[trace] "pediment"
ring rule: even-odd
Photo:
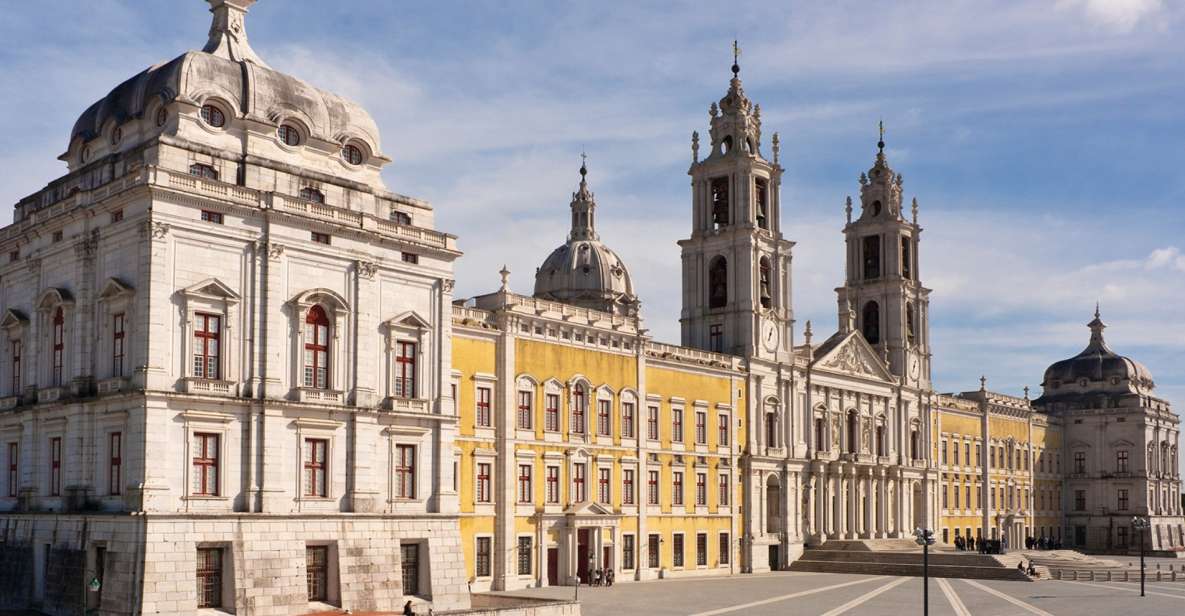
[[[55,288],[48,288],[39,295],[37,303],[38,308],[42,310],[48,310],[60,305],[72,305],[74,301],[73,297],[69,291],[65,289]]]
[[[28,320],[26,316],[18,310],[13,309],[9,309],[4,312],[3,318],[0,321],[0,327],[7,330],[17,327],[22,327],[28,324]]]
[[[105,299],[112,299],[134,293],[131,287],[117,278],[112,277],[107,279],[103,285],[98,298]]]
[[[224,283],[215,278],[210,278],[203,281],[185,288],[182,291],[183,295],[221,300],[229,302],[238,302],[241,296]]]
[[[588,515],[602,516],[605,515],[617,515],[614,511],[599,503],[593,502],[586,502],[572,505],[564,511],[565,515],[583,516]]]
[[[428,321],[413,311],[407,311],[384,322],[388,327],[410,329],[428,330],[432,328]]]
[[[1069,445],[1071,449],[1089,449],[1093,448],[1091,444],[1085,441],[1081,440],[1073,440]]]
[[[846,334],[838,333],[819,347],[823,354],[813,360],[812,367],[862,376],[891,383],[896,379],[888,370],[882,360],[858,332],[853,331]]]
[[[1119,439],[1110,443],[1110,447],[1127,447],[1131,448],[1136,446],[1134,443],[1126,439]]]

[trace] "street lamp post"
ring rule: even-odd
[[[1135,516],[1132,520],[1132,524],[1139,536],[1140,562],[1140,593],[1141,597],[1145,597],[1145,554],[1144,531],[1150,527],[1149,520],[1145,517]]]
[[[920,528],[914,530],[915,542],[923,547],[923,616],[928,616],[928,548],[935,543],[935,538],[932,530]]]

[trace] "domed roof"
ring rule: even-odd
[[[379,131],[372,117],[360,106],[335,94],[318,89],[299,79],[270,68],[249,46],[244,23],[245,12],[256,0],[208,0],[214,15],[209,40],[202,51],[189,51],[168,62],[150,67],[115,87],[109,94],[86,109],[75,123],[71,133],[71,144],[77,138],[87,141],[100,135],[107,122],[113,120],[118,124],[144,115],[160,102],[166,104],[177,100],[198,106],[210,98],[221,99],[235,111],[258,120],[273,123],[284,117],[292,117],[304,124],[311,135],[325,140],[342,142],[349,138],[362,140],[375,155],[379,155]]]
[[[1086,348],[1076,356],[1056,362],[1046,369],[1043,383],[1045,399],[1065,394],[1078,394],[1094,392],[1115,393],[1135,393],[1151,391],[1154,387],[1152,376],[1146,367],[1134,360],[1116,353],[1107,346],[1103,337],[1105,326],[1096,307],[1094,318],[1088,325],[1091,330],[1091,339]]]
[[[601,241],[595,230],[595,202],[586,182],[587,168],[582,164],[580,185],[571,202],[572,228],[567,241],[553,251],[536,271],[535,297],[623,315],[636,316],[639,304],[629,272],[618,255]]]

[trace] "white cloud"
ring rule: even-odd
[[[1072,9],[1082,11],[1087,18],[1096,25],[1124,33],[1130,32],[1138,25],[1160,12],[1164,7],[1163,0],[1059,0],[1057,6],[1063,9]]]

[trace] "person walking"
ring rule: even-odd
[[[405,604],[402,611],[402,616],[415,616],[415,614],[412,605],[412,601],[408,600]]]

